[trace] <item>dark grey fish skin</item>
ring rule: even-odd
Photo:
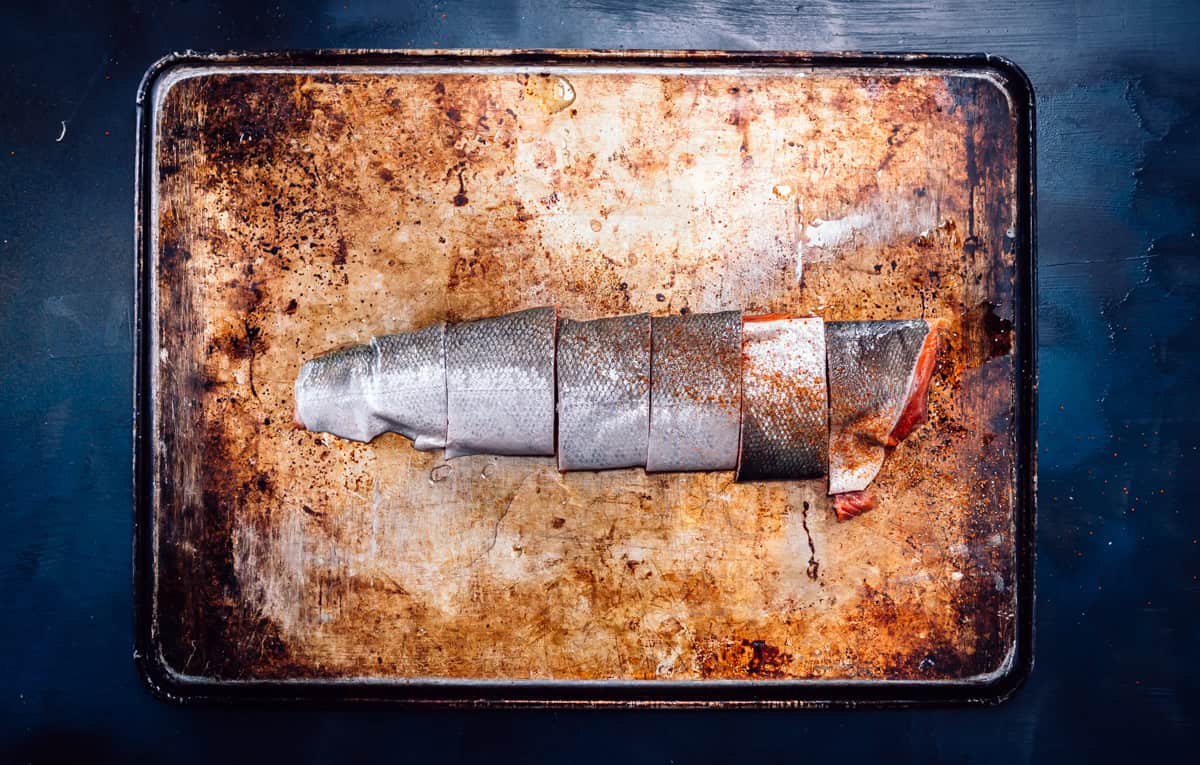
[[[762,480],[798,480],[822,477],[826,472],[828,457],[828,415],[825,338],[821,318],[747,320],[743,326],[741,444],[736,476],[738,482]]]
[[[825,325],[830,397],[829,454],[830,495],[864,490],[877,474],[886,455],[887,443],[914,388],[917,361],[931,328],[924,319],[913,320],[830,322]]]
[[[650,394],[651,325],[649,314],[642,314],[586,321],[563,320],[559,323],[557,345],[558,419],[558,466],[561,471],[611,469],[645,465],[649,430]]]
[[[741,415],[741,375],[742,313],[737,310],[717,313],[652,318],[652,357],[649,440],[645,466],[649,472],[731,470],[736,466]]]
[[[474,454],[548,456],[554,454],[555,414],[555,338],[557,321],[555,308],[537,308],[453,325],[446,330],[447,431],[446,458]]]
[[[386,431],[398,432],[413,440],[415,449],[428,450],[444,446],[446,430],[444,343],[445,324],[440,323],[416,331],[373,338],[370,343],[339,350],[314,359],[303,365],[296,383],[296,418],[309,430],[325,432],[353,440],[369,441]]]

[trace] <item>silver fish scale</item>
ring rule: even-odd
[[[387,429],[387,425],[378,419],[369,406],[369,385],[375,352],[367,345],[359,345],[331,352],[311,360],[302,366],[295,387],[296,415],[308,430],[331,433],[337,436],[359,441],[368,441]]]
[[[447,422],[445,359],[444,355],[445,323],[440,323],[417,331],[371,338],[371,346],[375,352],[373,373],[370,387],[372,407],[377,416],[389,429],[412,439],[417,450],[429,450],[445,446]]]
[[[383,432],[394,431],[413,439],[415,448],[427,450],[444,446],[446,417],[443,339],[444,325],[438,324],[413,332],[372,338],[369,344],[350,347],[320,356],[303,365],[296,384],[297,415],[307,429],[368,442]]]
[[[481,453],[503,455],[553,455],[555,419],[555,344],[556,312],[554,308],[537,308],[450,326],[446,332],[447,431],[446,458]]]
[[[704,471],[733,469],[737,462],[741,400],[741,347],[742,315],[739,310],[719,313],[656,317],[652,320],[652,356],[650,425],[646,464],[647,471]]]
[[[821,318],[751,321],[743,325],[743,384],[741,442],[736,478],[740,481],[781,479],[792,480],[815,478],[825,475],[828,456],[828,423],[825,338]]]
[[[594,470],[641,466],[646,462],[649,427],[650,391],[651,326],[648,313],[586,321],[561,320],[558,330],[557,374],[558,388],[558,463],[560,470]]]
[[[826,327],[830,398],[830,493],[864,490],[877,473],[886,453],[886,440],[896,425],[909,395],[917,360],[930,328],[926,320],[831,322]]]

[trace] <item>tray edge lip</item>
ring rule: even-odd
[[[166,54],[148,67],[136,91],[134,179],[134,321],[132,453],[133,512],[132,559],[134,662],[141,680],[156,698],[175,704],[380,702],[422,707],[519,708],[804,708],[990,706],[1005,702],[1023,686],[1033,670],[1037,493],[1036,202],[1036,99],[1032,81],[1018,65],[1005,57],[984,53],[662,50],[463,49],[459,50],[313,49],[303,50],[212,52],[188,50]],[[631,64],[813,67],[960,69],[991,75],[1010,102],[1017,133],[1017,221],[1021,228],[1015,260],[1014,316],[1020,321],[1014,350],[1017,460],[1014,524],[1016,596],[1015,634],[1009,658],[983,681],[964,679],[931,682],[883,680],[866,684],[804,680],[764,683],[737,680],[723,686],[692,681],[646,681],[614,686],[606,681],[495,682],[487,680],[450,686],[433,683],[348,680],[259,681],[185,680],[167,666],[159,649],[154,622],[152,524],[149,389],[150,308],[148,211],[154,88],[175,71],[191,66],[245,66],[249,64],[429,64],[478,60],[503,63],[550,64],[577,61]],[[719,695],[721,687],[738,693]]]

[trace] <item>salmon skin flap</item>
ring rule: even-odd
[[[447,459],[468,455],[556,456],[560,471],[644,468],[649,471],[735,471],[736,481],[805,480],[827,476],[840,520],[875,506],[866,489],[879,472],[890,450],[925,420],[928,389],[937,358],[936,326],[925,320],[825,322],[820,318],[775,315],[750,318],[737,311],[664,317],[641,314],[583,321],[559,318],[555,307],[542,307],[456,324],[439,324],[409,332],[372,338],[368,343],[327,353],[302,364],[295,386],[295,420],[298,427],[364,442],[389,431],[411,438],[416,449],[444,448]]]

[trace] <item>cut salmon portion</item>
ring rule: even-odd
[[[896,321],[832,322],[825,325],[829,376],[829,493],[835,496],[835,508],[842,519],[860,514],[873,506],[873,501],[860,495],[877,476],[888,453],[926,418],[928,390],[936,363],[937,345],[936,326],[922,319]],[[838,499],[844,495],[855,495],[847,499]]]
[[[917,360],[914,372],[912,389],[903,411],[887,441],[888,447],[895,447],[913,431],[927,420],[928,412],[928,391],[937,360],[939,331],[940,323],[930,323],[930,331],[926,336]]]
[[[826,385],[826,353],[823,321],[819,318],[751,317],[742,326],[742,406],[740,440],[736,476],[736,481],[799,480],[821,477],[828,462],[828,401]]]

